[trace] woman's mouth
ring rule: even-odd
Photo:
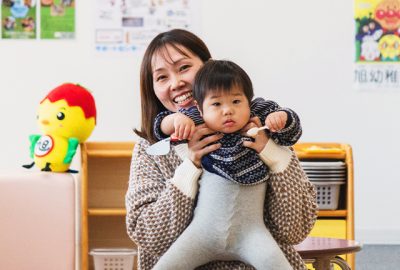
[[[182,105],[188,102],[188,101],[192,101],[192,93],[190,92],[188,92],[183,94],[179,96],[178,96],[173,99],[173,102],[179,105]]]

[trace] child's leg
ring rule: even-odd
[[[185,270],[194,269],[210,261],[215,257],[215,253],[211,247],[207,244],[208,240],[207,234],[192,223],[178,238],[161,258],[154,267],[153,270]]]
[[[286,258],[284,254],[270,233],[265,227],[263,229],[261,226],[256,228],[252,228],[249,233],[243,232],[243,235],[240,236],[241,241],[238,244],[237,250],[240,257],[243,261],[254,266],[258,270],[291,270],[293,269]]]

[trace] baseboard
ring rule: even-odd
[[[363,244],[377,244],[396,245],[400,245],[400,229],[392,230],[388,230],[362,229],[356,229],[356,240],[362,243]]]

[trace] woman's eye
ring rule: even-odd
[[[185,65],[181,66],[179,70],[182,71],[183,71],[189,68],[191,66],[189,65]]]
[[[156,81],[160,81],[166,78],[166,76],[165,75],[161,75],[157,77],[156,76]]]
[[[59,120],[63,120],[65,118],[65,114],[63,112],[59,112],[57,115],[57,119]]]

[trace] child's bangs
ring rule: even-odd
[[[243,86],[240,80],[231,74],[223,73],[222,73],[215,76],[210,76],[204,86],[205,86],[206,89],[210,89],[212,92],[219,93],[228,93],[235,87],[243,89]]]

